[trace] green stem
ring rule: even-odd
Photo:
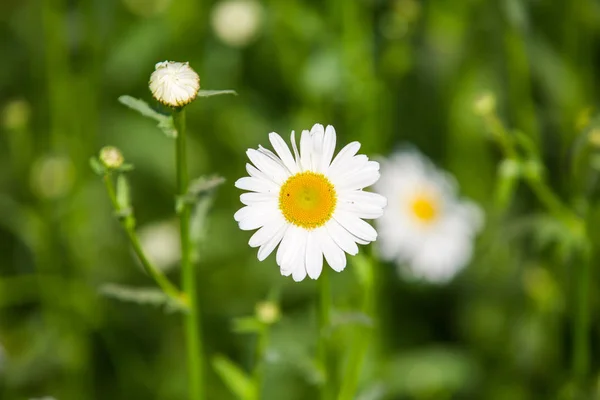
[[[374,327],[364,326],[358,326],[354,337],[350,355],[347,364],[347,368],[343,380],[342,386],[337,400],[351,400],[355,398],[365,357],[369,346],[372,333]],[[368,266],[371,270],[369,273],[371,278],[364,286],[364,295],[361,309],[362,313],[372,318],[375,304],[375,288],[378,283],[378,278],[376,269],[373,264],[373,258],[368,259]]]
[[[122,209],[117,200],[115,189],[110,174],[107,173],[104,177],[105,186],[111,202],[116,212],[123,215],[118,218],[121,225],[125,231],[132,246],[134,251],[138,257],[144,269],[153,279],[163,291],[166,294],[179,304],[182,304],[182,297],[180,291],[170,282],[166,276],[149,261],[144,252],[135,231],[135,221],[133,216],[130,211]]]
[[[262,390],[264,381],[265,361],[266,350],[267,350],[270,337],[270,325],[266,325],[262,327],[259,337],[257,339],[256,358],[256,362],[253,376],[255,392],[254,395],[254,399],[258,400],[262,399]]]
[[[331,367],[331,355],[329,349],[329,338],[331,326],[331,289],[329,279],[329,273],[328,269],[325,265],[318,281],[320,293],[319,304],[319,329],[318,356],[324,375],[324,381],[321,388],[321,400],[330,400],[334,398],[333,375],[333,371]]]
[[[182,202],[177,208],[180,221],[182,287],[187,296],[189,308],[185,318],[185,330],[187,346],[187,356],[189,387],[189,398],[193,400],[204,399],[203,386],[203,356],[199,305],[197,291],[197,280],[196,269],[191,260],[190,221],[191,211],[188,203]],[[185,110],[174,111],[173,117],[177,132],[176,149],[177,181],[178,195],[179,199],[183,199],[187,193],[189,181],[188,175],[186,149]]]
[[[573,328],[574,345],[573,354],[573,370],[575,377],[579,382],[582,388],[587,376],[590,363],[589,337],[590,329],[590,300],[589,295],[591,276],[590,256],[586,251],[580,260],[577,279],[575,322]]]

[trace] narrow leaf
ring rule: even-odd
[[[132,109],[138,112],[142,115],[153,119],[160,122],[163,119],[169,117],[166,115],[164,115],[155,110],[151,107],[144,101],[140,99],[137,99],[127,95],[123,95],[118,98],[119,102]]]
[[[106,284],[101,286],[100,293],[106,296],[120,301],[134,303],[142,305],[149,305],[159,307],[164,307],[168,311],[175,311],[181,307],[172,299],[159,289],[153,288],[138,288],[115,284]]]
[[[131,204],[130,197],[130,189],[129,184],[125,175],[121,174],[117,177],[116,186],[116,192],[117,202],[120,210],[129,209]]]
[[[237,92],[233,90],[200,90],[198,93],[197,97],[201,98],[202,97],[209,97],[228,94],[237,96]]]
[[[89,161],[91,169],[97,174],[101,176],[105,174],[106,171],[105,168],[96,157],[91,157]]]
[[[219,375],[226,385],[237,398],[241,400],[250,400],[255,398],[255,389],[252,381],[248,374],[237,365],[227,358],[218,354],[212,360],[213,367],[217,373]]]
[[[167,136],[172,138],[177,136],[177,132],[174,126],[172,116],[161,113],[154,109],[144,101],[140,99],[137,99],[127,95],[123,95],[118,98],[119,102],[132,109],[138,112],[143,116],[150,118],[158,122],[158,128]]]
[[[191,195],[198,196],[206,193],[216,188],[225,182],[225,178],[216,175],[215,176],[203,177],[198,178],[192,181],[189,186],[188,193]]]

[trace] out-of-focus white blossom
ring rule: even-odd
[[[375,190],[388,198],[388,206],[382,218],[376,221],[378,230],[381,257],[386,260],[396,262],[403,275],[436,283],[443,283],[449,280],[468,263],[472,255],[474,237],[482,226],[483,215],[478,206],[471,202],[457,198],[456,184],[452,177],[434,167],[429,160],[416,151],[401,151],[381,163],[381,179],[375,184]]]
[[[149,83],[149,87],[154,98],[159,102],[167,106],[174,107],[182,107],[192,102],[197,96],[200,86],[200,79],[198,74],[190,67],[188,62],[183,63],[170,61],[159,62],[155,66],[155,70],[151,75]]]
[[[217,3],[212,10],[211,19],[211,24],[215,34],[221,41],[230,46],[235,47],[242,47],[250,43],[257,35],[261,26],[263,17],[263,10],[260,4],[253,0],[225,0]]]

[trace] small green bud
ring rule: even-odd
[[[124,160],[123,156],[119,149],[113,146],[107,146],[102,148],[99,154],[99,158],[102,163],[106,168],[111,169],[116,169],[120,168],[123,164]]]
[[[492,92],[485,92],[477,97],[474,103],[474,110],[477,115],[483,116],[488,115],[496,111],[496,98]]]
[[[278,321],[280,317],[280,310],[276,303],[265,301],[263,302],[259,302],[256,306],[255,311],[257,319],[261,322],[268,325],[272,324]]]

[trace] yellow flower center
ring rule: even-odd
[[[413,214],[420,222],[428,224],[432,222],[437,219],[439,212],[439,208],[436,199],[432,196],[425,194],[418,194],[412,201],[410,205]]]
[[[307,171],[293,175],[285,181],[281,188],[279,196],[279,206],[286,220],[295,225],[307,229],[313,229],[324,225],[332,216],[337,202],[337,198],[334,186],[323,174]]]

